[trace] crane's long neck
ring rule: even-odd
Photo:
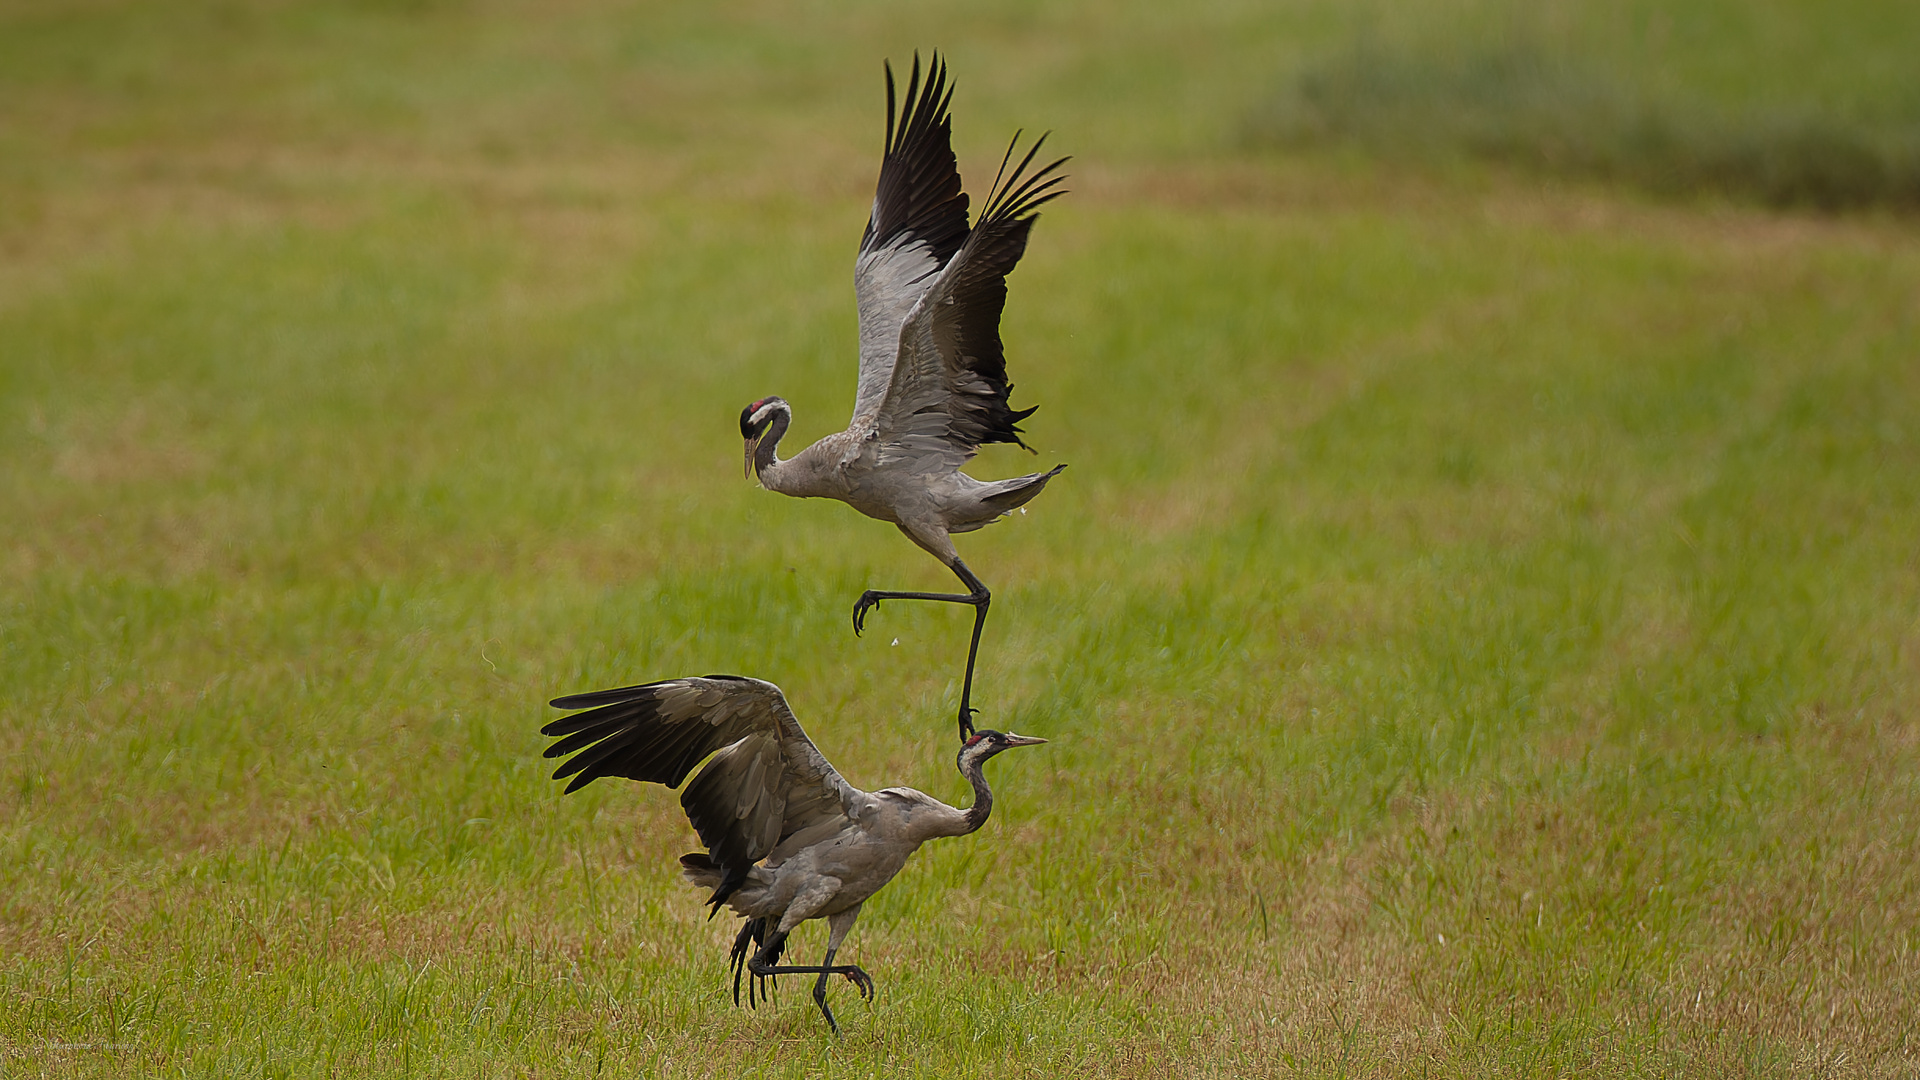
[[[974,802],[963,814],[964,834],[977,830],[985,824],[991,814],[993,805],[993,794],[984,776],[982,766],[991,753],[978,753],[973,746],[961,751],[957,761],[957,767],[963,777],[969,781],[974,790]]]
[[[791,423],[791,411],[784,407],[778,407],[773,410],[769,418],[770,427],[756,444],[754,458],[755,473],[765,482],[767,478],[766,474],[780,463],[776,458],[778,445]]]

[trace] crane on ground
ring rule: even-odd
[[[917,53],[903,103],[896,114],[894,75],[887,65],[887,135],[875,197],[855,265],[860,360],[854,414],[847,429],[822,438],[788,460],[777,458],[777,447],[793,419],[790,405],[778,396],[755,400],[740,413],[747,471],[769,490],[791,496],[837,498],[870,517],[893,523],[913,542],[942,562],[969,590],[963,594],[867,589],[853,607],[853,628],[858,636],[870,610],[885,600],[916,599],[973,605],[975,617],[958,712],[961,740],[973,734],[970,690],[991,592],[959,557],[950,535],[979,529],[1033,500],[1064,467],[986,483],[959,471],[984,444],[1013,443],[1029,450],[1017,425],[1035,409],[1013,410],[999,325],[1007,294],[1006,279],[1022,256],[1039,206],[1061,195],[1063,158],[1028,172],[1046,137],[1039,138],[1009,172],[1021,135],[1016,134],[973,226],[951,143],[950,90],[945,63],[934,53],[923,84]]]
[[[1041,744],[1043,739],[989,730],[976,731],[959,750],[955,765],[974,790],[973,806],[961,811],[913,788],[895,787],[867,793],[846,782],[808,738],[777,685],[756,679],[713,674],[575,695],[553,700],[556,708],[588,710],[547,723],[542,733],[561,738],[544,751],[547,759],[573,755],[555,770],[554,779],[572,778],[564,793],[571,793],[601,777],[612,776],[678,787],[702,760],[708,762],[682,793],[681,804],[706,850],[681,856],[682,873],[691,883],[712,890],[707,902],[715,914],[723,904],[746,920],[732,945],[733,999],[738,1004],[743,968],[748,977],[749,1006],[766,997],[764,980],[784,974],[817,974],[812,997],[836,1035],[840,1028],[825,1000],[829,976],[845,976],[871,1001],[874,981],[857,965],[835,965],[834,959],[865,901],[895,877],[919,846],[930,839],[965,835],[980,829],[992,812],[993,794],[981,771],[986,760],[1011,747]],[[787,938],[803,921],[826,918],[829,938],[821,965],[780,965]]]

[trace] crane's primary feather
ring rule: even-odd
[[[945,63],[936,52],[931,59],[923,90],[920,81],[920,63],[916,52],[905,102],[896,122],[894,76],[887,64],[887,137],[871,215],[859,248],[864,254],[906,242],[925,245],[937,265],[943,267],[966,239],[969,197],[964,193],[951,143],[950,88]]]

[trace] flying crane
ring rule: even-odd
[[[757,399],[740,413],[747,471],[769,490],[790,496],[837,498],[872,518],[888,522],[950,569],[969,590],[965,593],[866,590],[853,607],[852,626],[859,635],[870,610],[886,600],[916,599],[973,605],[975,617],[958,712],[961,740],[972,735],[971,683],[991,594],[960,558],[950,536],[981,528],[1031,501],[1063,467],[998,481],[979,481],[959,471],[984,444],[1011,443],[1025,447],[1018,424],[1035,409],[1012,409],[999,324],[1006,298],[1006,278],[1022,256],[1039,206],[1061,195],[1063,158],[1028,172],[1045,139],[1043,135],[1009,171],[1020,137],[1017,133],[972,227],[952,145],[946,65],[935,53],[923,85],[917,54],[904,101],[896,115],[893,73],[886,68],[888,119],[885,150],[872,210],[855,265],[860,361],[854,416],[846,430],[823,437],[790,459],[778,459],[777,448],[792,420],[792,409],[780,396]]]

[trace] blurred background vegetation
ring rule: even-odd
[[[1733,196],[1775,205],[1824,208],[1920,204],[1920,81],[1907,53],[1920,38],[1920,12],[1872,1],[1826,5],[1790,3],[1690,4],[1463,3],[1410,20],[1372,11],[1358,17],[1352,39],[1304,58],[1290,85],[1247,119],[1248,141],[1289,146],[1344,142],[1405,161],[1460,155],[1496,160],[1551,174],[1623,180],[1662,194]]]

